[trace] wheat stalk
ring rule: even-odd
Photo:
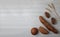
[[[48,10],[49,12],[53,12],[48,8],[45,9]]]

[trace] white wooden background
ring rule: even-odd
[[[41,24],[38,17],[41,15],[44,16],[45,8],[47,8],[49,3],[53,0],[0,0],[0,37],[60,37],[60,33],[58,34],[53,34],[51,31],[50,34],[46,35],[44,35],[40,33],[39,33],[36,35],[35,36],[31,35],[31,29],[32,27],[36,27],[39,28],[39,26],[43,26],[43,24]],[[55,5],[58,13],[60,13],[60,2],[59,4],[60,0],[54,0],[53,2]],[[60,21],[58,21],[57,25],[53,25],[60,31]],[[54,17],[53,13],[52,15],[51,13],[51,17]],[[49,20],[51,19],[48,19],[49,23],[50,21]]]

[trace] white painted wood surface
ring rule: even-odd
[[[32,27],[36,27],[39,28],[39,26],[43,26],[43,24],[41,24],[38,17],[41,15],[44,16],[45,8],[47,8],[49,3],[53,1],[51,0],[0,0],[0,37],[60,37],[60,33],[59,34],[55,34],[51,32],[49,33],[51,34],[45,35],[44,35],[40,33],[39,33],[36,35],[35,36],[31,35],[31,29]],[[60,13],[60,0],[53,0],[54,5],[55,4],[58,14]],[[54,25],[54,27],[55,27],[60,31],[60,21],[58,21],[57,25]],[[54,18],[54,15],[50,13],[52,18],[53,16]],[[48,19],[49,23],[50,21],[49,20],[51,19]]]

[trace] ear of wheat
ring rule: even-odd
[[[49,12],[53,12],[51,10],[52,9],[54,11],[55,14],[54,14],[57,18],[58,21],[60,18],[59,14],[57,12],[54,4],[52,3],[48,4],[48,6],[49,8],[47,8],[45,9],[49,11]],[[48,9],[50,8],[52,8],[50,9]]]

